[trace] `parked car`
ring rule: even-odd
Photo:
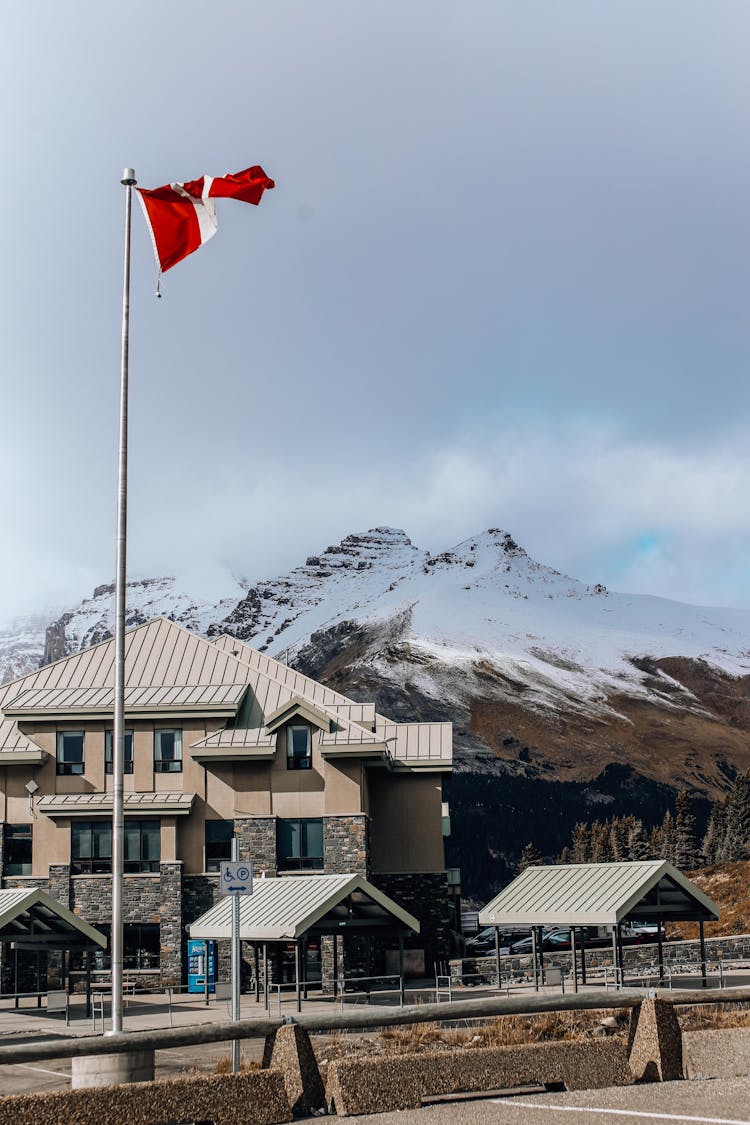
[[[495,927],[487,927],[474,936],[466,939],[466,956],[486,956],[495,952]],[[508,948],[516,941],[527,934],[527,930],[517,930],[499,929],[498,942],[501,949]]]
[[[544,932],[540,948],[545,952],[550,951],[565,951],[571,948],[570,928],[556,928]],[[576,947],[580,948],[582,944],[587,948],[605,947],[611,943],[611,937],[607,935],[600,935],[594,927],[583,927],[583,934],[577,927],[576,938]],[[510,950],[512,954],[532,954],[533,946],[532,938],[530,934],[528,937],[512,944]]]

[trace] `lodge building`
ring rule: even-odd
[[[452,762],[452,732],[450,723],[396,723],[377,713],[373,703],[357,703],[226,635],[208,641],[161,617],[126,633],[125,750],[124,968],[161,984],[185,982],[187,926],[212,906],[219,896],[219,866],[238,837],[239,859],[252,860],[256,877],[292,879],[301,873],[350,873],[364,876],[419,919],[426,969],[446,954],[452,909],[442,843],[448,816],[440,785]],[[114,697],[114,640],[105,641],[0,687],[0,867],[3,887],[40,887],[105,934],[111,926],[112,717]],[[95,967],[107,972],[106,954],[100,954]]]

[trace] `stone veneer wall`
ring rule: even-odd
[[[342,873],[354,873],[369,878],[370,860],[369,831],[369,818],[363,814],[323,817],[324,854],[324,869],[327,874]]]
[[[185,946],[183,930],[182,861],[173,861],[160,863],[160,896],[159,909],[160,931],[160,964],[162,985],[179,985],[182,981],[183,954]]]
[[[234,825],[238,841],[239,859],[253,862],[254,873],[257,878],[262,871],[269,875],[275,875],[277,868],[276,825],[276,816],[269,817],[235,818]]]
[[[450,940],[451,905],[446,872],[424,873],[405,872],[401,873],[373,873],[371,881],[402,907],[417,918],[421,924],[420,933],[405,940],[405,947],[425,948],[425,971],[428,976],[432,975],[435,962],[445,961],[449,958]]]

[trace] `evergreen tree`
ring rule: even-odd
[[[726,802],[725,836],[718,858],[724,861],[735,861],[750,857],[750,772],[736,777]]]
[[[641,820],[633,816],[627,818],[626,837],[627,858],[631,861],[641,861],[651,858],[651,850],[647,833]]]
[[[695,820],[689,795],[684,791],[680,791],[676,797],[675,814],[674,862],[679,869],[689,871],[695,869],[699,865],[700,855],[696,833]]]
[[[533,843],[529,842],[524,848],[518,866],[518,874],[522,873],[527,867],[541,865],[543,862],[543,858]]]
[[[609,837],[612,854],[612,860],[615,862],[622,862],[628,858],[627,851],[627,844],[626,827],[624,818],[613,818],[609,825]]]
[[[610,835],[610,825],[595,821],[591,828],[591,862],[598,863],[612,862],[613,856]]]
[[[675,863],[675,857],[677,838],[676,827],[674,818],[668,809],[663,819],[660,831],[660,839],[659,858],[665,859],[671,863]]]
[[[706,832],[702,842],[702,853],[704,865],[709,866],[718,862],[723,848],[726,832],[726,812],[724,803],[716,801],[712,806]]]
[[[584,822],[580,822],[575,825],[573,830],[570,851],[570,862],[578,864],[583,864],[589,862],[590,856],[590,835],[589,826]]]

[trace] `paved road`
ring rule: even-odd
[[[727,1080],[685,1081],[592,1091],[525,1095],[517,1097],[479,1099],[428,1106],[419,1110],[348,1118],[347,1125],[501,1125],[681,1125],[750,1125],[750,1077]]]

